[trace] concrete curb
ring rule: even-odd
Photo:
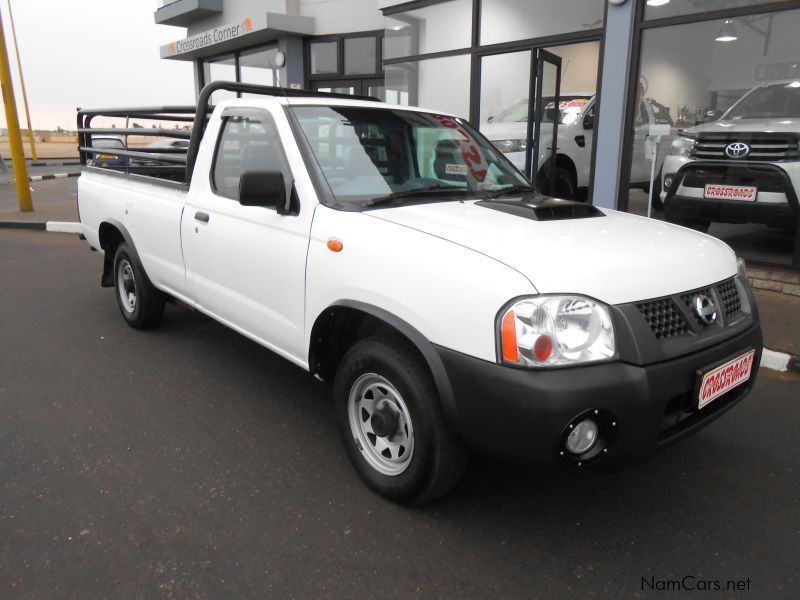
[[[65,178],[74,177],[79,177],[82,173],[79,172],[75,173],[64,173],[52,174],[36,176],[32,176],[28,178],[28,182],[34,182]]]

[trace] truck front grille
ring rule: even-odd
[[[697,289],[668,297],[637,303],[637,308],[658,340],[663,340],[691,333],[700,333],[709,327],[719,326],[719,320],[709,325],[700,319],[692,309],[692,298],[697,294],[706,295],[714,301],[719,314],[724,315],[724,324],[730,323],[733,318],[742,311],[742,302],[737,288],[733,278],[708,287]]]
[[[702,134],[698,137],[692,152],[693,157],[699,159],[735,161],[778,162],[781,161],[795,161],[800,160],[800,144],[797,136],[791,134],[745,133],[714,133],[712,134]],[[751,148],[748,155],[740,159],[733,159],[725,154],[725,148],[730,144],[737,142],[745,143]]]
[[[689,329],[685,319],[671,297],[657,300],[638,304],[637,305],[642,315],[650,326],[657,339],[661,340],[666,339],[687,333]]]

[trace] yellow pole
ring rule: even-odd
[[[1,13],[0,11],[0,84],[5,110],[11,154],[19,207],[20,211],[27,212],[33,210],[26,166],[15,100]]]
[[[38,159],[35,145],[34,134],[31,124],[30,114],[22,68],[18,44],[16,36],[13,15],[11,8],[11,0],[8,0],[8,8],[11,27],[17,62],[26,117],[29,135],[29,143],[31,151],[31,157],[34,161]]]

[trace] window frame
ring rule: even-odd
[[[646,6],[644,2],[637,3],[634,16],[632,47],[628,70],[627,97],[623,127],[623,143],[619,160],[617,210],[624,212],[629,211],[628,191],[630,187],[630,170],[623,167],[631,164],[634,150],[632,141],[635,130],[635,113],[637,109],[637,88],[639,81],[641,65],[642,44],[645,30],[651,29],[762,14],[800,9],[800,0],[779,0],[775,2],[742,6],[733,8],[709,11],[656,19],[645,20],[644,15]],[[795,242],[790,265],[748,259],[748,264],[773,268],[789,269],[793,271],[800,271],[800,223],[795,233]]]
[[[220,116],[221,123],[215,143],[211,166],[209,170],[209,188],[213,195],[224,200],[239,204],[239,198],[232,198],[219,192],[216,182],[215,174],[223,137],[231,118],[259,118],[266,128],[271,127],[279,143],[278,153],[283,164],[281,170],[286,182],[292,184],[286,186],[286,203],[290,200],[293,194],[293,184],[295,180],[284,147],[284,142],[282,138],[275,119],[271,113],[266,109],[254,107],[230,107],[223,110]],[[299,199],[297,209],[299,213]],[[242,172],[240,168],[240,181]]]

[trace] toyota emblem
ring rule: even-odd
[[[751,149],[749,145],[741,142],[735,142],[727,145],[725,149],[725,153],[728,157],[736,159],[744,158],[749,154]]]
[[[695,294],[691,301],[693,310],[700,321],[706,325],[710,325],[716,322],[717,316],[716,308],[713,300],[706,295],[702,294]]]

